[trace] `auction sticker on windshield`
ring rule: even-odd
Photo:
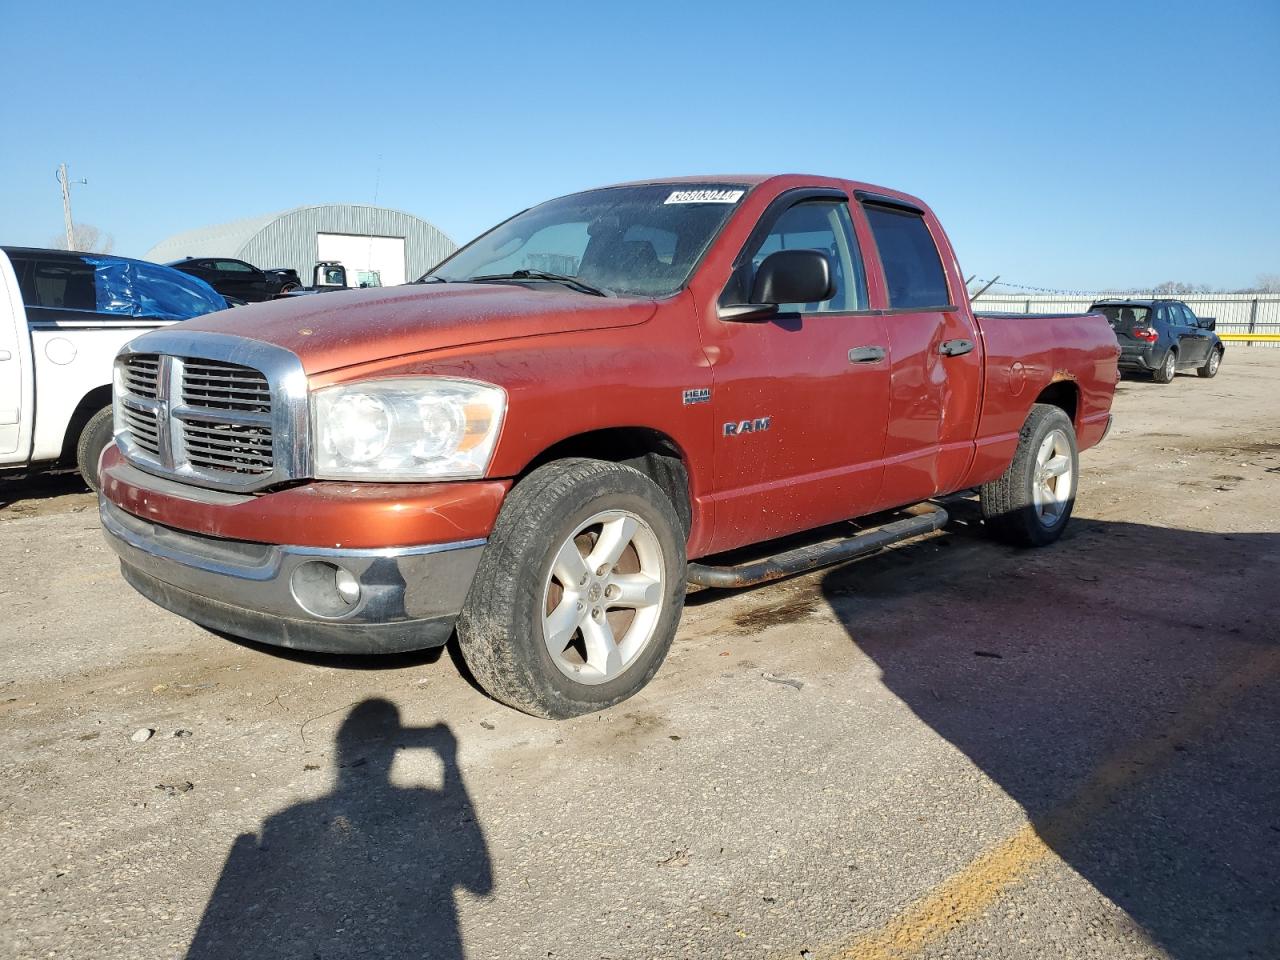
[[[738,202],[745,193],[743,189],[696,189],[694,190],[680,190],[672,192],[663,203],[667,204],[700,203],[719,203],[732,204]]]

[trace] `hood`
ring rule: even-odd
[[[183,323],[184,329],[202,330],[245,337],[282,346],[299,356],[307,374],[316,374],[355,364],[463,345],[572,331],[612,328],[643,323],[657,311],[654,301],[595,297],[551,285],[536,290],[514,283],[446,283],[331,292],[228,309]]]

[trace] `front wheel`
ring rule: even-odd
[[[1222,358],[1223,352],[1220,348],[1215,347],[1210,352],[1204,363],[1197,370],[1198,376],[1202,378],[1212,378],[1216,376],[1218,372]]]
[[[1062,534],[1073,508],[1078,467],[1078,457],[1075,434],[1071,421],[1062,409],[1052,405],[1035,404],[1024,424],[1012,462],[1002,477],[981,487],[981,503],[986,526],[994,537],[1017,546],[1043,546],[1053,542]]]
[[[631,697],[648,683],[667,655],[683,610],[686,562],[682,526],[668,497],[643,473],[621,464],[577,458],[557,461],[538,468],[516,486],[505,501],[457,623],[461,654],[481,687],[494,698],[531,715],[560,720],[605,708]]]

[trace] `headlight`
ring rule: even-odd
[[[488,468],[506,408],[506,394],[502,388],[481,382],[434,377],[417,377],[367,381],[318,389],[311,394],[312,427],[316,477],[322,479],[355,479],[396,481],[481,478]]]

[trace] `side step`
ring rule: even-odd
[[[751,586],[870,554],[899,541],[921,536],[941,528],[948,522],[948,515],[942,507],[926,502],[909,509],[915,514],[860,533],[795,548],[758,560],[734,566],[710,566],[694,562],[688,563],[687,578],[689,582],[700,586],[716,588],[731,588]]]

